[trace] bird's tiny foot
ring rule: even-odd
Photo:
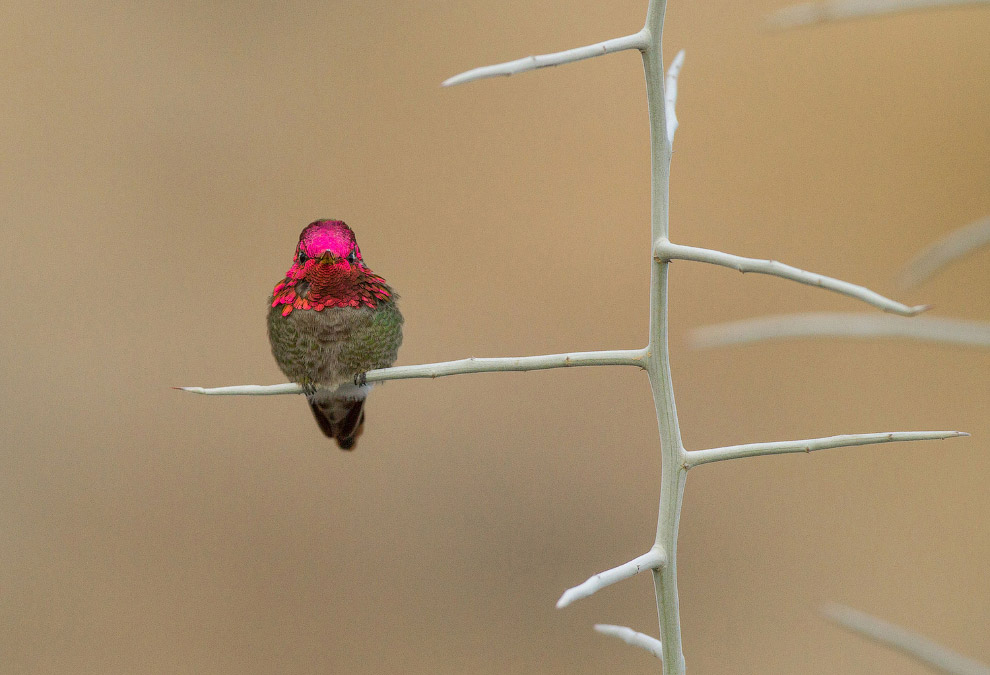
[[[354,384],[359,387],[364,386],[367,382],[367,373],[363,372],[354,376]]]
[[[303,392],[308,399],[312,399],[316,395],[318,388],[315,384],[309,381],[304,382],[300,382]]]

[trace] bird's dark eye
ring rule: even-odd
[[[299,250],[298,254],[297,259],[300,264],[304,264],[309,258],[309,257],[303,250]]]
[[[352,250],[349,254],[347,258],[348,262],[352,264],[355,264],[358,260],[356,250]]]

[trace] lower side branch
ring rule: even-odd
[[[884,443],[923,440],[937,440],[969,436],[968,433],[956,431],[921,431],[917,432],[892,432],[842,435],[811,439],[779,442],[757,443],[685,452],[684,468],[689,468],[702,464],[718,461],[765,455],[804,452],[809,453],[813,451],[832,448]]]
[[[595,624],[594,629],[599,633],[617,638],[632,646],[639,647],[647,651],[657,658],[662,659],[662,646],[660,640],[639,632],[627,627],[607,624]]]
[[[836,604],[830,604],[821,609],[824,615],[844,628],[902,652],[922,663],[942,672],[954,675],[990,675],[990,667],[948,649],[921,635],[848,607]]]
[[[603,588],[632,577],[643,571],[656,569],[665,563],[665,554],[658,548],[654,547],[649,552],[621,565],[593,576],[581,584],[566,591],[558,601],[556,605],[557,609],[563,608],[576,601],[590,596]]]

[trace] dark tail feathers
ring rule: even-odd
[[[364,417],[364,400],[330,399],[332,400],[319,402],[309,401],[314,416],[320,428],[327,437],[335,439],[342,450],[352,450],[355,446],[357,440],[363,431]]]

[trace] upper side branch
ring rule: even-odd
[[[921,431],[919,432],[892,432],[842,435],[793,441],[756,443],[693,451],[687,451],[684,466],[688,468],[711,462],[766,455],[805,452],[809,453],[813,451],[832,448],[884,443],[923,440],[937,440],[968,436],[968,433],[956,431]]]
[[[563,64],[630,49],[643,50],[649,45],[649,33],[645,28],[637,33],[555,53],[530,56],[504,63],[476,68],[454,76],[444,81],[441,86],[452,86],[490,77],[505,76],[536,69]]]
[[[901,277],[901,283],[905,288],[916,286],[934,274],[940,268],[982,246],[990,245],[990,217],[986,217],[953,231],[924,250],[908,263]]]
[[[361,384],[400,379],[433,378],[462,374],[489,372],[527,371],[582,366],[609,366],[620,365],[645,367],[646,351],[642,349],[631,350],[593,351],[522,357],[494,358],[471,358],[445,362],[387,368],[370,371],[355,377],[355,384]],[[184,391],[208,395],[271,395],[303,393],[303,388],[297,384],[279,384],[270,386],[246,385],[213,388],[191,387],[178,387]]]
[[[774,339],[822,337],[872,338],[881,337],[901,338],[990,348],[990,322],[927,316],[908,318],[884,315],[820,312],[760,317],[706,326],[692,332],[694,346],[707,348],[750,343]]]
[[[767,22],[772,28],[784,29],[805,26],[822,23],[897,13],[921,9],[931,9],[974,4],[986,4],[989,0],[835,0],[831,1],[805,3],[782,8],[770,14]]]
[[[829,604],[822,608],[822,614],[844,628],[902,652],[939,671],[953,675],[990,675],[990,667],[951,650],[919,634],[846,606],[835,604]]]
[[[864,287],[787,265],[774,260],[747,258],[708,249],[674,244],[662,238],[655,243],[654,254],[656,260],[665,261],[681,259],[708,263],[732,268],[744,273],[752,272],[777,276],[808,285],[820,287],[858,299],[885,311],[910,316],[926,310],[928,305],[908,306],[885,297]]]

